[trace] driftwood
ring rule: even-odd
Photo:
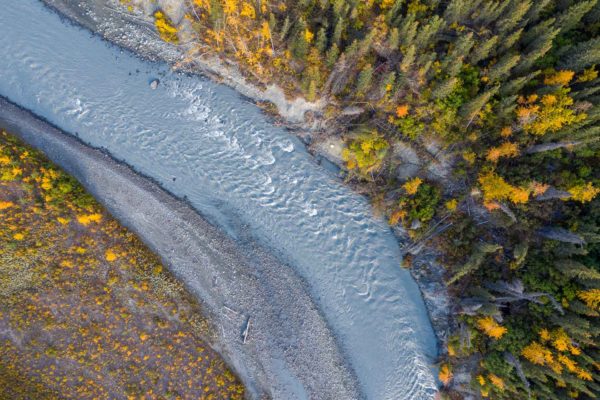
[[[526,377],[521,364],[517,358],[510,352],[506,351],[503,355],[506,362],[514,367],[519,377],[523,383],[526,389],[528,394],[529,399],[531,395],[530,390],[530,385]]]
[[[576,146],[585,143],[582,141],[570,141],[566,142],[545,143],[531,146],[524,150],[524,154],[533,154],[548,151],[550,151],[562,148],[568,148]]]
[[[522,281],[517,279],[511,282],[501,281],[486,285],[487,288],[503,295],[504,296],[495,296],[494,302],[498,304],[520,301],[527,301],[539,304],[544,304],[540,299],[545,297],[560,314],[564,314],[564,310],[561,305],[553,296],[548,293],[542,292],[526,292]]]
[[[544,227],[537,231],[538,235],[544,238],[554,240],[561,242],[574,244],[579,245],[583,245],[587,243],[584,238],[563,228],[549,227]]]
[[[248,339],[251,321],[249,316],[246,322],[245,327],[242,333],[243,344],[244,343],[245,345]]]
[[[513,223],[517,223],[517,219],[515,215],[512,211],[507,205],[503,203],[499,203],[500,209],[502,211],[510,218]]]
[[[555,199],[560,199],[562,200],[570,198],[572,196],[569,192],[557,189],[553,187],[549,187],[544,193],[537,196],[535,198],[536,201],[545,201]]]
[[[597,142],[600,138],[597,137],[593,137],[586,140],[579,140],[559,142],[544,143],[528,147],[524,152],[526,154],[532,154],[564,148],[571,148],[577,146],[584,145],[592,143]]]

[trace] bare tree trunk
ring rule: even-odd
[[[532,154],[564,148],[574,147],[589,142],[581,141],[569,141],[567,142],[563,142],[547,143],[531,146],[525,150],[525,154]]]

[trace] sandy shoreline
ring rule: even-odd
[[[334,336],[308,293],[305,283],[288,267],[280,263],[249,237],[241,226],[237,232],[239,240],[235,242],[204,219],[183,201],[176,199],[157,185],[99,150],[93,149],[0,97],[0,126],[42,151],[53,161],[72,175],[125,226],[132,230],[154,251],[159,255],[177,278],[184,282],[190,291],[199,298],[216,331],[214,346],[241,378],[253,398],[286,398],[352,399],[363,397],[353,372],[340,352]],[[243,334],[250,322],[245,344]]]

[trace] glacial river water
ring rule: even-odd
[[[236,227],[243,226],[302,276],[349,359],[368,399],[428,399],[433,397],[436,385],[432,363],[437,351],[434,335],[418,288],[408,272],[401,268],[398,244],[384,221],[374,218],[366,200],[342,185],[335,176],[318,165],[296,138],[283,129],[273,126],[260,110],[231,89],[202,78],[174,73],[165,65],[148,63],[106,43],[86,31],[67,23],[36,0],[0,1],[0,94],[21,105],[92,146],[103,148],[179,197],[185,197],[191,205],[235,238]],[[149,81],[158,77],[161,82],[156,90],[150,90]]]

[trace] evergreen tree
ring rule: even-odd
[[[507,12],[496,22],[496,30],[501,37],[508,35],[511,31],[519,25],[531,7],[532,1],[530,0],[511,0],[510,5],[506,8]]]
[[[318,49],[320,53],[324,53],[327,47],[327,41],[326,32],[324,27],[321,27],[318,32],[316,41],[315,45],[317,49]]]
[[[448,24],[459,23],[463,23],[467,20],[469,15],[475,10],[481,1],[479,0],[451,0],[446,8],[444,13],[443,18]]]
[[[567,10],[557,17],[556,26],[560,29],[563,34],[571,30],[577,26],[582,19],[596,4],[598,0],[589,0],[587,1],[581,1],[571,6]]]
[[[459,79],[455,77],[450,78],[442,81],[435,85],[431,93],[432,98],[437,99],[442,99],[446,97],[451,94],[459,83]]]
[[[415,44],[418,49],[426,49],[432,44],[432,40],[436,34],[437,34],[444,24],[444,20],[437,16],[435,16],[430,19],[430,21],[419,30],[415,39]]]
[[[442,65],[442,69],[446,71],[450,76],[454,76],[458,74],[462,65],[464,59],[468,56],[471,49],[474,46],[475,42],[473,38],[473,34],[471,32],[460,36],[456,42],[452,49],[444,58]]]
[[[516,66],[521,58],[520,54],[506,54],[495,64],[490,68],[487,75],[490,81],[494,82],[508,76],[512,68]]]
[[[291,47],[294,56],[301,60],[305,60],[309,50],[309,43],[307,35],[308,30],[306,22],[304,20],[300,19],[297,24],[294,36]]]
[[[397,29],[399,30],[399,38],[400,36],[402,46],[407,47],[414,44],[414,43],[419,25],[419,21],[416,21],[414,14],[410,14],[404,19]]]
[[[496,86],[486,91],[485,91],[468,102],[461,107],[460,112],[461,116],[465,119],[467,127],[471,123],[476,116],[481,110],[498,91],[499,87]]]
[[[516,50],[514,47],[515,45],[521,38],[524,28],[521,28],[505,37],[504,39],[500,41],[500,45],[498,53],[502,53],[507,51]]]
[[[559,66],[561,69],[565,69],[577,71],[581,71],[588,67],[596,64],[600,64],[600,37],[596,37],[574,46],[564,58],[559,62]]]
[[[367,64],[361,71],[358,77],[356,88],[357,93],[362,97],[370,87],[373,75],[373,68],[371,64]]]
[[[488,26],[495,22],[500,16],[502,16],[509,5],[509,1],[493,2],[495,1],[484,1],[478,8],[478,13],[474,14],[476,15],[475,23],[481,26]]]
[[[493,36],[488,39],[474,47],[474,48],[470,55],[469,54],[468,61],[472,64],[476,64],[481,61],[489,57],[490,55],[495,53],[495,49],[498,44],[499,38],[498,36]]]
[[[401,62],[399,68],[401,72],[406,73],[410,70],[414,63],[416,55],[416,46],[414,45],[409,46],[406,51],[403,55],[402,61]]]
[[[526,33],[522,41],[523,42],[528,44],[521,59],[520,63],[516,66],[515,71],[516,73],[520,74],[528,72],[535,62],[547,53],[552,47],[553,41],[559,32],[561,30],[553,27],[554,23],[554,19],[550,19],[545,21]]]

